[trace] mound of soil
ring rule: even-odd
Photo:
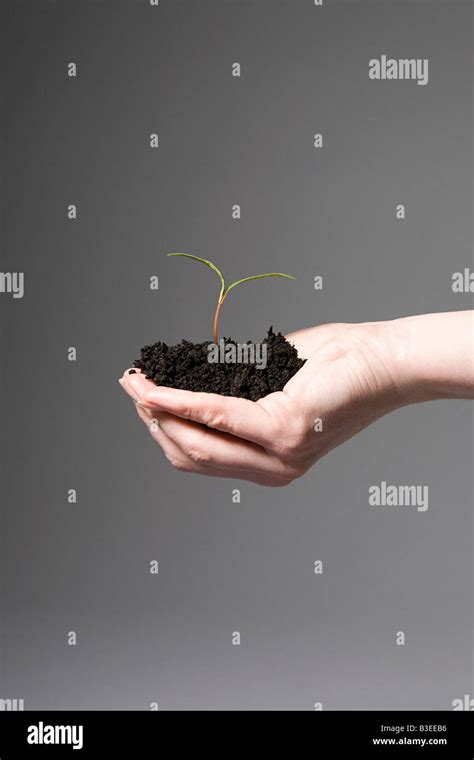
[[[140,358],[134,362],[134,367],[139,368],[146,377],[158,385],[194,391],[215,393],[223,395],[240,397],[255,401],[273,392],[281,391],[290,378],[303,366],[304,360],[299,358],[295,347],[287,341],[281,333],[275,334],[271,327],[261,345],[266,344],[266,365],[259,368],[256,363],[226,363],[222,361],[209,362],[209,342],[195,343],[185,340],[174,346],[159,342],[143,347]],[[222,345],[226,348],[231,345],[236,348],[239,344],[228,338],[223,338]]]

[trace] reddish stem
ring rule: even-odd
[[[217,305],[217,306],[214,319],[214,343],[217,344],[218,342],[218,334],[217,330],[218,320],[220,309],[222,305],[223,301],[219,301]]]

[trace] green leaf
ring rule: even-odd
[[[272,277],[282,277],[290,279],[297,279],[290,275],[283,273],[267,273],[265,274],[261,274],[247,277],[234,282],[225,289],[224,294],[224,298],[226,297],[229,291],[237,285],[248,281],[261,278]]]
[[[219,302],[223,297],[226,289],[224,277],[222,273],[217,266],[210,261],[200,257],[193,255],[185,253],[169,253],[168,256],[177,256],[190,258],[200,262],[208,266],[218,274],[221,284],[221,289],[219,297]]]

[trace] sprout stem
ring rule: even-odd
[[[201,262],[215,271],[220,279],[221,287],[214,319],[213,332],[214,341],[217,345],[218,339],[218,332],[217,328],[219,315],[222,304],[231,289],[240,284],[253,280],[270,277],[282,277],[290,279],[296,279],[292,276],[284,273],[274,272],[250,276],[236,281],[227,286],[222,272],[213,262],[191,254],[178,252],[167,253],[168,256],[176,256],[189,258]]]
[[[220,311],[223,301],[223,300],[219,299],[215,313],[213,331],[214,343],[217,344],[218,342],[218,320]]]

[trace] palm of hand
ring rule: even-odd
[[[133,375],[125,373],[121,381],[124,388],[137,403],[137,411],[173,466],[178,470],[221,477],[240,478],[264,485],[280,486],[289,484],[329,451],[352,436],[387,411],[387,404],[378,392],[377,360],[373,351],[373,326],[334,324],[304,329],[287,336],[307,361],[281,392],[270,394],[256,402],[236,398],[157,387],[138,373]]]

